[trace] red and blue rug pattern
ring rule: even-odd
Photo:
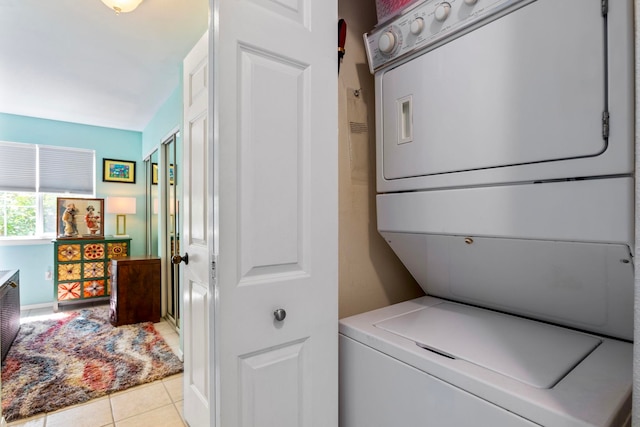
[[[2,365],[1,381],[2,391],[2,413],[8,421],[27,417],[44,412],[48,412],[182,372],[183,364],[150,322],[114,327],[108,322],[108,307],[95,307],[67,313],[62,318],[24,323]]]

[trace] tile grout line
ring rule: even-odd
[[[112,397],[114,393],[111,394],[107,396],[109,396],[109,402],[111,417],[112,421],[112,425],[115,427],[116,426],[114,410],[112,399]]]

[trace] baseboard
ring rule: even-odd
[[[47,303],[41,303],[37,304],[23,305],[20,307],[21,311],[44,308],[53,308],[53,302],[49,302]]]
[[[4,417],[3,416],[0,420],[0,427],[7,427],[7,423]]]

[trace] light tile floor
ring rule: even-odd
[[[183,396],[182,391],[182,373],[161,380],[135,387],[100,398],[42,415],[9,423],[9,427],[183,427],[187,426],[182,417]],[[175,353],[179,356],[179,338],[177,333],[170,324],[162,319],[155,327]],[[21,313],[22,318],[44,316],[53,314],[53,308],[27,310]]]

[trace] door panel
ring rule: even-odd
[[[335,0],[268,0],[214,1],[219,30],[214,40],[214,105],[213,118],[215,163],[218,193],[214,197],[218,204],[219,216],[216,291],[216,327],[219,362],[219,426],[337,426],[337,54],[337,5]],[[287,312],[284,320],[276,320],[273,313],[280,308]]]
[[[190,323],[189,338],[193,351],[190,352],[189,359],[191,368],[187,373],[189,377],[186,381],[189,387],[189,392],[204,404],[210,401],[209,373],[210,369],[210,360],[207,347],[197,348],[197,341],[209,336],[209,331],[208,324],[209,314],[207,308],[209,304],[209,293],[206,287],[194,282],[189,282],[186,291],[189,295],[190,306],[189,317]]]
[[[272,425],[273,414],[280,414],[277,426],[282,427],[292,427],[305,425],[305,419],[310,416],[308,405],[310,401],[310,385],[305,380],[305,376],[300,374],[308,369],[307,342],[303,341],[286,344],[280,347],[240,357],[240,364],[241,426],[246,427],[259,427]]]
[[[303,234],[308,207],[303,202],[302,195],[308,192],[308,184],[305,180],[309,139],[304,130],[308,123],[308,103],[305,94],[305,88],[308,82],[307,66],[265,52],[241,48],[240,83],[240,156],[239,163],[240,227],[242,283],[258,276],[288,272],[301,272],[303,268],[305,243],[308,237]]]
[[[208,195],[211,188],[208,184],[209,158],[210,154],[208,136],[208,32],[201,39],[184,60],[184,140],[184,168],[182,168],[182,180],[184,187],[184,220],[183,224],[184,246],[183,252],[188,254],[188,264],[183,264],[184,277],[183,296],[184,311],[183,315],[184,359],[184,418],[193,427],[215,425],[211,422],[215,409],[214,367],[213,353],[214,339],[211,335],[213,314],[212,284],[209,275],[209,255],[212,245],[209,237],[212,226]]]
[[[190,199],[188,216],[189,220],[188,225],[189,232],[188,239],[188,244],[197,245],[203,249],[207,247],[207,239],[208,233],[207,226],[208,208],[207,203],[209,187],[205,178],[207,173],[207,158],[208,152],[207,129],[207,114],[206,111],[193,118],[189,125],[190,148],[187,154],[189,165],[189,170],[185,172],[189,178],[189,182],[185,183],[190,187]],[[204,277],[206,277],[206,265],[205,263]]]

